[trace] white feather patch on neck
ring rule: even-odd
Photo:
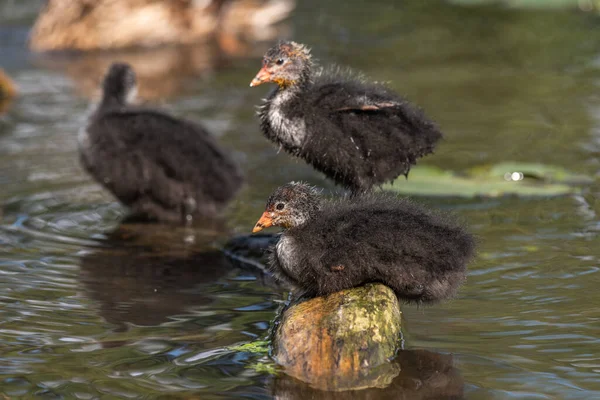
[[[276,246],[277,257],[282,267],[292,276],[294,276],[291,272],[295,270],[294,265],[295,254],[294,253],[294,243],[292,238],[284,234],[283,234],[278,242]]]
[[[304,119],[298,117],[289,119],[283,113],[282,108],[285,104],[293,99],[296,95],[295,91],[287,89],[289,90],[281,90],[272,98],[267,117],[268,121],[272,128],[277,134],[281,140],[289,145],[300,148],[302,147],[306,134],[306,125]]]
[[[126,105],[132,103],[136,100],[138,92],[138,88],[137,84],[130,88],[126,95],[125,102]]]

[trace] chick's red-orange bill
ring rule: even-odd
[[[265,228],[271,227],[273,223],[272,219],[268,212],[266,211],[265,211],[260,218],[256,224],[252,231],[254,233],[258,232]]]
[[[250,87],[258,86],[259,85],[266,82],[269,82],[271,78],[271,72],[267,71],[266,67],[262,67],[260,70],[251,82]]]

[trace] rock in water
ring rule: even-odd
[[[399,372],[399,366],[388,361],[397,353],[400,340],[401,314],[399,302],[391,289],[381,284],[369,284],[364,286],[345,290],[326,296],[314,298],[307,301],[294,303],[284,310],[275,331],[273,343],[274,357],[278,363],[284,367],[287,374],[306,383],[315,388],[326,390],[350,390],[387,386]]]

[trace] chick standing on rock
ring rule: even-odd
[[[335,182],[355,192],[363,192],[408,173],[418,158],[433,152],[435,146],[442,136],[435,124],[425,117],[420,110],[382,84],[366,82],[363,78],[344,73],[338,69],[315,70],[308,47],[294,42],[280,42],[265,54],[262,67],[249,86],[255,86],[268,82],[276,83],[278,87],[265,101],[259,112],[262,130],[267,138],[293,155],[301,158]]]
[[[213,137],[199,124],[182,119],[175,118],[161,111],[129,105],[130,98],[135,94],[136,84],[135,73],[128,64],[114,63],[104,78],[102,100],[79,135],[80,160],[85,169],[102,185],[110,191],[119,201],[130,208],[134,215],[147,219],[170,222],[187,222],[197,216],[212,216],[223,208],[233,197],[241,186],[243,179],[239,168],[230,155],[221,148]]]
[[[446,216],[426,210],[406,199],[400,199],[386,193],[371,193],[328,202],[321,199],[317,190],[305,184],[292,182],[278,188],[269,198],[264,212],[254,228],[253,233],[274,225],[285,228],[279,241],[272,250],[270,268],[277,277],[293,287],[298,294],[310,297],[320,296],[372,282],[382,283],[393,289],[399,299],[409,302],[434,303],[452,298],[465,280],[467,264],[474,255],[475,239],[459,225]]]

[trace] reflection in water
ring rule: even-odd
[[[226,254],[231,257],[234,262],[247,263],[252,263],[256,264],[258,268],[264,268],[268,261],[269,251],[278,241],[280,236],[279,234],[259,233],[258,234],[242,235],[231,238],[224,246]]]
[[[136,72],[139,90],[138,97],[142,100],[154,100],[173,97],[182,92],[194,77],[208,78],[214,71],[225,69],[241,58],[258,57],[268,48],[268,44],[253,44],[246,46],[239,45],[233,50],[226,49],[213,42],[205,42],[192,45],[163,47],[154,49],[137,49],[87,53],[42,55],[37,58],[37,62],[43,67],[53,69],[67,74],[75,83],[78,92],[86,98],[98,99],[100,94],[99,89],[102,79],[108,68],[114,62],[125,62],[130,64]]]
[[[91,297],[99,303],[100,313],[105,320],[119,326],[119,330],[126,330],[127,324],[154,326],[168,321],[169,317],[182,313],[188,307],[211,304],[212,298],[203,294],[201,286],[213,283],[231,271],[234,267],[220,250],[210,247],[210,241],[214,239],[214,232],[206,231],[199,232],[188,229],[180,230],[153,225],[122,225],[109,235],[108,247],[95,249],[81,257],[80,265],[81,273],[80,278],[89,291]]]
[[[387,386],[356,391],[345,391],[341,392],[321,391],[286,375],[282,375],[273,380],[271,389],[275,398],[279,400],[299,400],[303,399],[324,400],[378,400],[395,399],[399,400],[444,399],[462,399],[464,382],[459,370],[453,366],[453,356],[422,350],[404,350],[399,352],[392,364],[397,366],[398,374]]]
[[[245,235],[237,236],[229,240],[224,246],[224,252],[232,263],[242,269],[254,271],[261,274],[263,285],[278,289],[289,289],[284,282],[277,280],[272,274],[267,271],[268,260],[271,248],[278,242],[280,235],[278,234],[258,233],[260,234]]]
[[[42,66],[66,73],[74,82],[79,93],[85,97],[95,99],[100,95],[99,88],[105,73],[111,64],[118,61],[129,63],[136,72],[139,90],[138,97],[143,100],[154,100],[174,96],[182,90],[187,80],[194,76],[201,76],[207,74],[224,63],[219,52],[215,47],[208,44],[182,47],[168,47],[156,49],[145,49],[126,51],[84,53],[71,55],[59,55],[43,56],[37,60]]]
[[[208,305],[212,298],[202,296],[197,286],[213,282],[231,270],[232,266],[220,251],[216,250],[192,255],[184,258],[146,255],[140,255],[130,251],[105,250],[89,254],[81,258],[81,279],[87,287],[92,297],[100,303],[101,314],[107,321],[124,327],[125,323],[147,326],[158,325],[167,321],[168,317],[181,313],[187,307],[197,305]]]

